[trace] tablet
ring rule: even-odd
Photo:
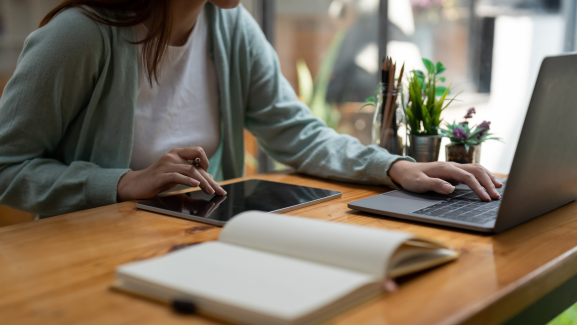
[[[261,180],[247,180],[221,186],[227,192],[227,196],[209,195],[200,190],[163,197],[154,198],[137,202],[135,207],[176,217],[222,226],[238,213],[251,210],[280,213],[312,205],[341,197],[342,193],[337,191],[295,185]]]

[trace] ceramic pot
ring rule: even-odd
[[[457,145],[446,145],[445,149],[446,157],[446,161],[451,161],[464,164],[469,163],[480,163],[481,149],[481,145],[473,146],[469,147],[469,151],[467,152],[464,145],[461,144]]]
[[[408,148],[408,155],[413,158],[418,162],[433,162],[438,160],[440,150],[441,142],[441,138],[438,136],[420,136],[410,135],[410,144]]]

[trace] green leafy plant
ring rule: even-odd
[[[382,82],[379,82],[376,87],[376,89],[374,93],[374,96],[371,96],[365,99],[365,104],[364,104],[357,110],[360,111],[365,107],[370,106],[377,108],[376,107],[378,106],[378,102],[379,98],[378,97],[381,93],[382,92],[381,88],[382,86]]]
[[[577,325],[577,303],[571,307],[563,312],[563,313],[559,315],[547,324],[548,325]]]
[[[331,104],[326,101],[326,96],[332,72],[344,38],[344,31],[339,31],[334,37],[325,57],[321,63],[319,70],[314,81],[309,69],[304,60],[298,60],[296,65],[299,84],[299,95],[302,101],[310,107],[313,115],[325,121],[329,127],[336,129],[341,119],[341,116],[335,104]]]
[[[441,129],[441,135],[450,139],[452,145],[464,145],[467,152],[468,152],[470,147],[478,145],[487,140],[496,140],[501,141],[501,138],[492,136],[494,134],[489,133],[490,125],[490,121],[484,121],[478,125],[469,126],[469,122],[467,120],[471,118],[476,112],[474,106],[468,109],[463,122],[458,123],[454,122],[451,124],[447,123],[445,129]]]
[[[442,86],[438,86],[437,83],[442,83],[446,81],[445,77],[440,76],[446,69],[441,62],[434,63],[427,59],[422,59],[427,70],[427,74],[419,70],[413,70],[408,81],[408,88],[409,98],[406,106],[404,110],[406,122],[410,134],[415,135],[439,135],[439,127],[442,121],[441,117],[441,113],[455,100],[456,96],[452,98],[446,98],[450,93],[451,83],[448,87]]]

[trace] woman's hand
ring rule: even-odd
[[[429,191],[433,191],[443,194],[450,194],[455,190],[454,186],[463,183],[467,185],[484,201],[489,201],[492,199],[499,199],[500,195],[495,189],[502,187],[502,183],[492,174],[479,164],[460,164],[449,162],[415,163],[398,159],[390,168],[388,172],[389,176],[406,190],[419,193],[423,193]]]
[[[154,164],[148,168],[140,171],[130,171],[123,175],[119,181],[117,189],[117,201],[121,202],[130,200],[151,198],[161,192],[169,190],[181,184],[188,186],[195,187],[199,186],[205,193],[210,194],[226,195],[226,192],[212,178],[207,172],[209,165],[208,159],[205,154],[203,149],[199,147],[189,147],[180,149],[173,149]],[[200,158],[199,168],[193,165],[188,161],[193,161],[197,158]]]

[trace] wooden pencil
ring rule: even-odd
[[[391,105],[391,120],[387,127],[391,130],[390,135],[393,139],[386,139],[391,142],[390,150],[396,151],[392,153],[402,155],[402,146],[398,144],[398,140],[396,139],[398,131],[398,126],[396,122],[396,105],[397,99],[401,90],[401,84],[404,72],[404,64],[403,62],[399,75],[397,83],[392,96]]]
[[[381,73],[382,92],[381,95],[386,101],[385,93],[386,85],[389,79],[389,69],[388,67],[386,58],[383,58],[381,68],[382,68]],[[379,115],[380,113],[380,118],[381,126],[381,128],[384,122],[385,124],[385,105],[381,105]]]
[[[392,107],[392,97],[394,86],[395,66],[393,63],[391,58],[387,58],[386,62],[388,62],[386,66],[389,72],[388,76],[388,80],[386,81],[386,85],[385,89],[386,93],[386,98],[384,108],[384,117],[383,122],[381,128],[381,146],[385,147],[388,139],[390,137],[389,134],[390,125],[392,120],[392,117],[394,113]]]

